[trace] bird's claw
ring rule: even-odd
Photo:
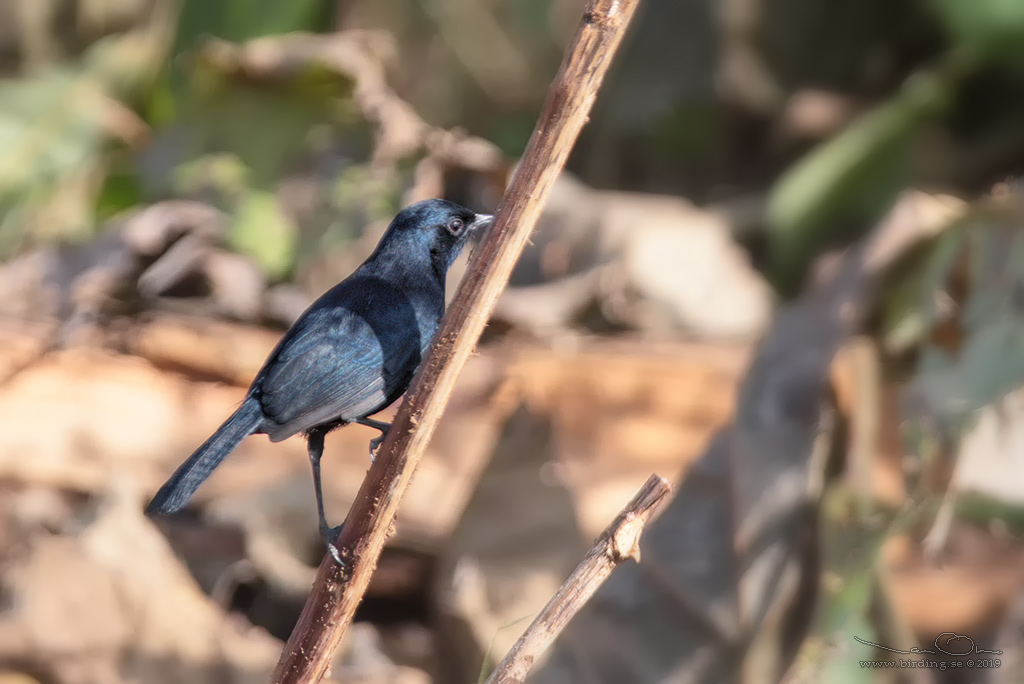
[[[383,433],[378,437],[371,439],[369,443],[369,454],[371,463],[375,463],[376,455],[386,436],[386,433]]]
[[[333,542],[327,544],[327,548],[330,554],[338,565],[344,567],[344,564],[341,558],[340,553],[337,548]]]
[[[345,566],[335,542],[343,526],[342,524],[334,527],[329,527],[325,523],[321,525],[320,533],[328,551],[333,558],[340,566]]]

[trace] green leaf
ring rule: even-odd
[[[226,0],[225,25],[225,33],[224,38],[238,42],[261,36],[286,33],[296,31],[314,31],[328,28],[326,20],[329,4],[324,0],[291,0],[284,2],[277,0]],[[188,0],[192,2],[209,2],[209,0]]]
[[[876,580],[875,568],[881,545],[886,537],[887,529],[881,519],[857,517],[854,513],[852,492],[842,484],[827,488],[821,507],[822,532],[820,538],[826,568],[813,631],[803,644],[788,679],[797,682],[837,682],[847,684],[870,684],[876,680],[871,670],[860,668],[858,661],[875,658],[874,647],[863,644],[858,639],[878,644],[877,631],[870,616]]]
[[[215,56],[207,55],[198,61],[187,92],[182,95],[178,104],[181,125],[192,135],[187,148],[198,157],[213,152],[234,154],[248,169],[248,182],[255,187],[267,189],[287,170],[288,165],[310,147],[311,134],[319,127],[342,122],[349,112],[352,82],[343,75],[327,71],[314,60],[296,66],[281,78],[254,82],[246,78],[239,62],[242,53],[228,44],[220,44]]]
[[[883,319],[882,323],[884,346],[891,353],[901,353],[921,343],[927,336],[938,319],[937,295],[946,291],[949,278],[959,252],[967,238],[967,231],[964,223],[958,221],[950,226],[939,236],[923,247],[918,255],[903,267],[894,271],[882,294]]]
[[[251,182],[256,187],[269,187],[281,175],[287,162],[301,148],[311,128],[329,119],[328,103],[285,92],[268,92],[239,85],[226,87],[204,103],[201,126],[207,149],[218,147],[237,155],[252,173]]]
[[[922,125],[944,109],[954,83],[952,70],[921,74],[910,80],[899,95],[861,117],[836,137],[818,146],[782,176],[770,194],[767,210],[767,219],[771,235],[771,261],[776,280],[783,290],[792,290],[813,253],[838,226],[856,225],[859,231],[867,231],[890,205],[905,184],[913,142]]]
[[[187,195],[210,194],[219,198],[237,198],[243,194],[248,186],[249,170],[236,155],[228,153],[214,153],[201,156],[181,164],[174,169],[172,185],[175,192]]]
[[[970,522],[979,526],[987,526],[997,520],[1006,526],[1007,533],[1016,537],[1024,536],[1024,506],[1015,505],[1011,503],[992,498],[986,495],[968,491],[957,493],[956,502],[956,519]]]
[[[97,200],[96,215],[99,220],[103,220],[113,217],[142,202],[142,191],[135,176],[129,173],[119,172],[107,176]]]
[[[918,312],[925,323],[933,323],[937,294],[948,290],[950,277],[957,264],[967,264],[967,291],[957,319],[964,341],[955,353],[927,345],[921,350],[915,383],[928,399],[927,403],[955,424],[962,425],[978,410],[1024,384],[1024,313],[1021,309],[1020,293],[1024,291],[1024,214],[1012,205],[986,205],[973,208],[944,238],[933,244],[928,272],[920,281]]]
[[[241,42],[262,36],[287,33],[297,31],[314,31],[329,29],[330,3],[326,0],[291,0],[287,2],[276,0],[183,0],[174,45],[174,54],[178,55],[195,49],[203,39],[212,36],[236,42]]]
[[[182,97],[189,89],[188,58],[209,38],[217,38],[239,43],[256,38],[299,31],[325,31],[331,29],[332,0],[182,0],[176,31],[171,49],[172,59],[165,77],[165,87],[177,97]],[[159,111],[163,114],[170,103],[162,100]]]
[[[91,234],[95,219],[93,203],[103,184],[108,146],[107,119],[117,95],[129,92],[149,66],[140,59],[130,66],[122,64],[144,54],[136,42],[124,38],[103,40],[93,45],[78,62],[23,78],[0,81],[0,183],[0,224],[6,233],[0,255],[17,248],[27,239],[77,239]]]
[[[271,192],[260,190],[250,190],[243,196],[236,209],[229,233],[229,242],[233,249],[253,258],[270,279],[279,279],[287,275],[293,265],[298,241],[298,232],[293,222],[283,211],[276,198]]]
[[[1001,316],[992,320],[969,337],[959,360],[966,387],[966,395],[970,410],[980,409],[1024,384],[1024,319],[1012,316]]]
[[[972,53],[1005,65],[1024,75],[1024,3],[1019,0],[933,0],[932,5],[949,34],[961,45]]]
[[[60,69],[36,78],[0,83],[0,148],[5,152],[0,157],[0,195],[23,193],[36,185],[54,182],[64,173],[77,169],[94,158],[104,138],[100,107],[101,87],[90,74],[71,69]]]

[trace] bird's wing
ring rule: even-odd
[[[345,308],[332,308],[312,312],[294,329],[265,367],[258,384],[264,413],[270,424],[266,430],[273,440],[277,441],[320,424],[337,420],[350,420],[371,414],[384,408],[401,394],[419,363],[421,353],[418,328],[414,319],[397,329],[388,329],[386,342],[381,341],[382,332],[364,318]]]

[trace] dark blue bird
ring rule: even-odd
[[[396,215],[373,253],[353,274],[324,294],[305,311],[283,337],[253,381],[242,404],[224,424],[182,464],[151,500],[146,513],[170,514],[181,509],[224,458],[249,434],[267,434],[273,443],[305,432],[312,466],[321,536],[337,561],[341,562],[334,544],[338,528],[328,527],[324,512],[320,468],[326,432],[349,423],[358,423],[381,430],[381,436],[371,441],[371,456],[384,438],[389,424],[367,418],[394,402],[405,392],[430,346],[444,313],[446,273],[474,230],[490,222],[491,216],[477,214],[452,202],[436,199],[413,204]]]

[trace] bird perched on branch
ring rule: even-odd
[[[224,458],[250,434],[267,434],[273,443],[304,432],[312,467],[321,536],[335,560],[342,563],[334,542],[341,527],[329,527],[324,514],[320,463],[327,431],[354,422],[380,430],[381,435],[370,442],[371,457],[386,435],[389,424],[368,418],[403,395],[431,344],[444,313],[446,273],[474,231],[490,223],[491,216],[479,214],[449,201],[434,199],[413,204],[396,215],[375,250],[357,270],[314,302],[287,331],[251,384],[244,401],[229,419],[178,468],[147,506],[147,513],[169,514],[181,509]]]

